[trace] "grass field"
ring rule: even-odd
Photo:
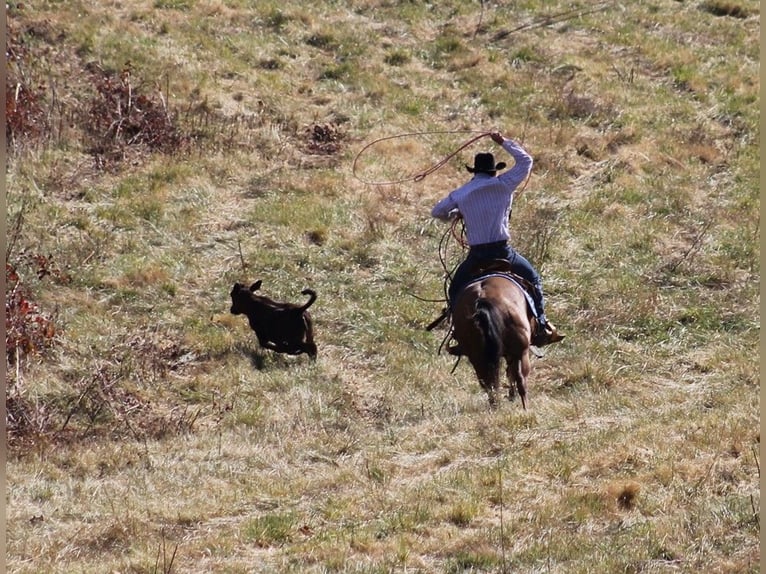
[[[15,573],[464,573],[743,573],[760,569],[760,302],[759,71],[760,3],[752,0],[518,1],[319,0],[315,2],[222,0],[31,0],[7,3],[6,136],[8,140],[6,270],[7,569]],[[433,203],[468,177],[463,166],[494,143],[482,137],[423,179],[415,178],[479,135],[495,129],[521,141],[536,160],[531,176],[513,208],[513,243],[543,274],[550,318],[568,337],[533,362],[526,412],[516,400],[492,410],[469,365],[438,352],[446,331],[424,329],[443,307],[441,244],[452,267],[462,250],[429,215]],[[319,293],[312,310],[320,354],[315,362],[259,349],[244,317],[229,314],[231,285],[256,281],[275,299],[300,302],[307,286]]]

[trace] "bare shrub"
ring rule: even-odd
[[[718,0],[705,1],[700,5],[700,9],[715,16],[728,16],[743,19],[749,16],[748,10],[739,4],[740,3]]]
[[[323,124],[314,124],[308,127],[305,132],[309,140],[305,144],[305,148],[309,153],[321,155],[331,155],[340,151],[345,135],[339,127],[339,126],[333,123],[327,123]]]
[[[6,129],[6,139],[9,149],[18,150],[26,146],[33,146],[40,142],[47,135],[48,127],[46,115],[43,105],[45,86],[41,84],[36,85],[27,79],[19,69],[28,55],[28,50],[20,40],[14,27],[9,26],[7,30],[6,43],[7,74],[6,79],[6,107],[5,111]]]
[[[20,362],[23,356],[40,353],[52,345],[56,330],[51,315],[41,310],[40,306],[35,302],[28,288],[24,283],[15,266],[6,261],[6,359],[9,365],[15,365]],[[49,272],[50,257],[31,256],[38,266],[38,276],[42,277]]]
[[[189,140],[176,125],[175,116],[168,109],[160,91],[155,95],[147,95],[140,86],[134,86],[132,80],[132,71],[128,65],[117,76],[101,71],[93,72],[93,84],[98,94],[91,100],[85,113],[88,130],[87,135],[91,140],[90,151],[101,165],[122,161],[127,146],[141,146],[153,151],[172,153],[180,149]]]
[[[38,432],[48,426],[51,414],[49,409],[44,405],[37,404],[26,397],[19,385],[22,361],[27,356],[42,354],[52,347],[56,333],[55,321],[49,313],[44,312],[32,296],[29,289],[14,265],[6,261],[6,296],[5,319],[6,371],[6,427],[9,438],[18,435],[25,435]],[[50,259],[37,256],[29,258],[38,264],[38,278],[49,273]]]
[[[6,84],[6,139],[10,149],[19,149],[26,143],[33,144],[39,142],[47,132],[47,124],[45,114],[41,104],[41,97],[42,87],[32,88],[20,82],[12,83],[8,80]]]
[[[114,359],[109,361],[100,361],[87,373],[70,382],[63,390],[48,396],[36,397],[18,386],[6,393],[8,437],[10,446],[17,447],[31,440],[53,440],[59,443],[71,443],[91,437],[132,438],[137,440],[158,439],[171,435],[191,432],[204,407],[164,404],[148,398],[139,384],[163,378],[169,370],[179,369],[187,361],[179,355],[179,346],[171,341],[164,343],[152,343],[145,336],[136,335],[113,349]]]

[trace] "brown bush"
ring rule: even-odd
[[[101,161],[119,161],[124,155],[126,146],[141,146],[153,151],[172,153],[180,149],[188,139],[175,125],[175,115],[169,111],[159,91],[154,95],[146,95],[140,86],[133,86],[131,69],[128,65],[118,76],[100,71],[93,74],[93,82],[96,92],[85,112],[84,124],[91,139],[90,152]]]
[[[10,263],[6,263],[6,357],[9,364],[13,364],[20,360],[22,356],[41,352],[51,345],[56,332],[53,321],[50,316],[42,311],[38,305],[33,301],[29,291],[23,283],[15,267]],[[39,274],[47,273],[48,258],[39,258],[41,264]]]

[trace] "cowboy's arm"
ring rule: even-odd
[[[458,207],[452,198],[451,194],[438,202],[432,209],[431,213],[432,217],[439,219],[443,221],[448,221],[456,216],[458,212]]]
[[[533,158],[519,143],[512,139],[507,138],[496,132],[492,132],[491,136],[494,141],[503,147],[503,149],[513,157],[515,163],[511,169],[505,173],[501,174],[498,179],[515,190],[528,176],[531,171],[533,163]],[[521,194],[521,190],[517,193]]]

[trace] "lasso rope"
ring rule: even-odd
[[[353,176],[364,183],[375,185],[390,185],[412,181],[417,182],[421,181],[444,165],[452,158],[464,149],[480,139],[487,136],[493,132],[485,131],[478,132],[473,130],[454,130],[448,131],[412,132],[379,138],[364,146],[357,154],[353,162],[352,169]],[[393,139],[417,136],[440,134],[455,134],[458,133],[477,133],[480,134],[470,139],[441,160],[424,171],[398,180],[390,181],[368,181],[363,179],[357,175],[357,164],[360,157],[367,149],[380,142]]]

